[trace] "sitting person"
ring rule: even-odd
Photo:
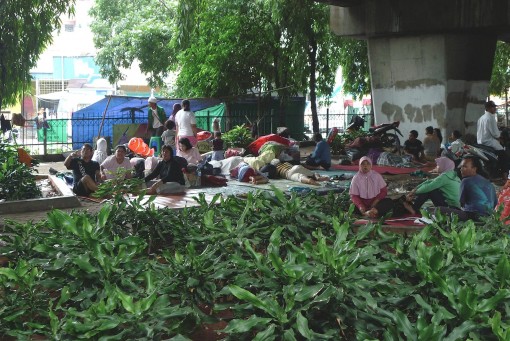
[[[264,184],[269,181],[267,178],[252,167],[247,164],[243,162],[236,167],[230,170],[230,176],[234,178],[241,182],[249,182],[253,184]]]
[[[434,161],[438,156],[440,151],[441,145],[438,137],[434,134],[434,130],[432,126],[427,126],[425,132],[426,130],[426,135],[422,142],[424,158],[428,161]]]
[[[460,203],[461,209],[457,209],[449,207],[438,207],[437,210],[444,214],[456,214],[460,221],[474,220],[478,221],[481,217],[491,215],[497,203],[497,198],[494,185],[479,173],[483,173],[482,165],[479,159],[473,156],[466,156],[461,162],[460,166],[462,178],[463,178],[460,187]]]
[[[449,138],[450,143],[448,147],[447,146],[445,155],[455,161],[460,159],[463,155],[464,153],[464,149],[465,143],[461,140],[462,136],[460,132],[458,130],[454,130],[451,134]]]
[[[182,158],[186,159],[189,165],[197,165],[202,161],[202,157],[200,153],[196,147],[193,147],[191,143],[188,138],[184,137],[180,138],[178,144],[179,144],[179,148],[177,152],[177,156],[184,157]]]
[[[369,157],[365,156],[360,159],[359,170],[352,179],[349,191],[350,197],[353,203],[361,214],[367,217],[372,218],[380,217],[385,215],[393,209],[393,201],[389,198],[387,198],[387,186],[382,176],[378,173],[372,170],[372,163]]]
[[[282,162],[281,163],[279,159],[275,159],[270,163],[276,167],[276,171],[277,175],[281,178],[312,185],[320,186],[319,181],[325,181],[329,180],[329,177],[323,177],[316,173],[315,173],[301,165],[294,165],[288,162]]]
[[[126,146],[122,145],[118,145],[115,150],[115,154],[108,157],[106,159],[100,166],[101,178],[103,180],[110,180],[115,178],[119,178],[120,175],[124,175],[123,178],[128,179],[132,177],[132,173],[133,167],[129,159],[125,157],[127,152]]]
[[[214,138],[212,142],[212,148],[213,152],[211,158],[211,160],[218,161],[220,161],[224,159],[224,142],[221,138],[221,132],[217,131],[214,134]]]
[[[98,162],[92,160],[93,150],[92,146],[86,142],[82,147],[81,150],[68,155],[64,162],[66,168],[73,171],[74,184],[73,187],[73,192],[80,196],[88,196],[97,190],[97,186],[101,178],[100,171],[100,166]]]
[[[413,157],[413,161],[418,162],[422,162],[423,156],[423,146],[422,142],[418,139],[417,140],[418,134],[419,133],[415,130],[411,130],[409,134],[408,141],[407,139],[404,143],[404,153],[407,154],[411,155]]]
[[[331,153],[329,144],[323,139],[321,133],[314,133],[314,141],[317,143],[315,148],[311,155],[308,156],[305,163],[306,167],[310,169],[318,169],[321,167],[327,171],[331,166]]]
[[[94,152],[92,158],[92,160],[98,162],[100,165],[107,157],[107,143],[106,139],[102,138],[99,138],[96,143],[97,148]]]
[[[184,191],[185,181],[181,165],[174,159],[172,146],[166,145],[162,146],[162,160],[158,162],[156,168],[148,175],[144,179],[146,183],[158,177],[161,178],[148,189],[147,194],[153,195],[156,194],[160,194],[180,192]]]
[[[460,204],[459,200],[460,196],[460,180],[456,174],[454,161],[446,157],[440,157],[435,160],[437,165],[437,171],[440,175],[435,178],[427,180],[420,184],[406,196],[406,202],[404,202],[404,207],[412,214],[416,214],[425,202],[430,199],[436,208],[442,206],[460,209]]]
[[[176,133],[175,128],[175,122],[170,119],[166,121],[164,125],[166,129],[162,134],[161,136],[162,140],[165,145],[170,145],[174,150],[175,146]]]

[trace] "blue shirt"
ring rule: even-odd
[[[331,164],[331,156],[330,147],[329,145],[326,141],[322,140],[317,143],[317,144],[311,156],[317,163],[323,162],[329,164]]]
[[[460,203],[463,210],[469,212],[475,212],[483,216],[491,214],[497,204],[497,198],[494,186],[490,181],[478,174],[474,176],[463,178],[460,187]]]

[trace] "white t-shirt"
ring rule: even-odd
[[[161,123],[157,113],[157,107],[156,109],[152,109],[151,107],[153,119],[153,128],[156,129],[162,126],[163,126],[162,121]]]
[[[196,121],[194,113],[191,111],[185,111],[181,109],[176,113],[175,117],[175,121],[176,125],[178,128],[178,136],[193,136],[194,134],[191,125],[196,125]]]
[[[115,155],[110,155],[101,165],[101,167],[105,170],[105,174],[107,178],[108,179],[112,179],[116,177],[118,168],[122,168],[126,170],[132,170],[133,168],[128,158],[124,158],[123,162],[120,164],[116,161]]]
[[[173,147],[175,150],[175,138],[176,134],[175,130],[171,130],[167,129],[162,133],[161,137],[163,140],[165,145],[169,145]]]

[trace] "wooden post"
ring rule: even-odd
[[[102,120],[99,129],[97,138],[99,139],[101,135],[102,130],[104,125],[104,122],[107,110],[109,106],[112,96],[113,95],[110,95],[108,100],[107,104],[103,113]]]

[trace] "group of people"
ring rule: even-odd
[[[394,200],[390,199],[387,195],[387,185],[382,176],[372,169],[372,160],[366,156],[360,159],[358,174],[353,177],[349,191],[351,199],[359,213],[370,218],[376,218],[384,216],[391,211],[395,214],[405,213],[416,214],[427,200],[431,200],[434,206],[434,211],[439,211],[444,214],[456,214],[461,221],[471,220],[478,220],[484,216],[490,215],[496,206],[497,200],[495,189],[492,183],[487,179],[479,174],[482,166],[479,159],[473,156],[463,158],[460,165],[462,180],[458,178],[453,161],[446,157],[440,157],[435,160],[437,165],[435,170],[439,175],[435,178],[424,181],[404,197]],[[398,212],[397,205],[403,198],[402,205],[405,211]]]
[[[440,128],[433,128],[431,125],[425,128],[425,136],[422,143],[422,141],[418,139],[418,131],[414,130],[410,131],[408,138],[404,143],[404,153],[412,156],[414,162],[424,163],[427,162],[433,162],[441,153],[444,148],[442,134]]]

